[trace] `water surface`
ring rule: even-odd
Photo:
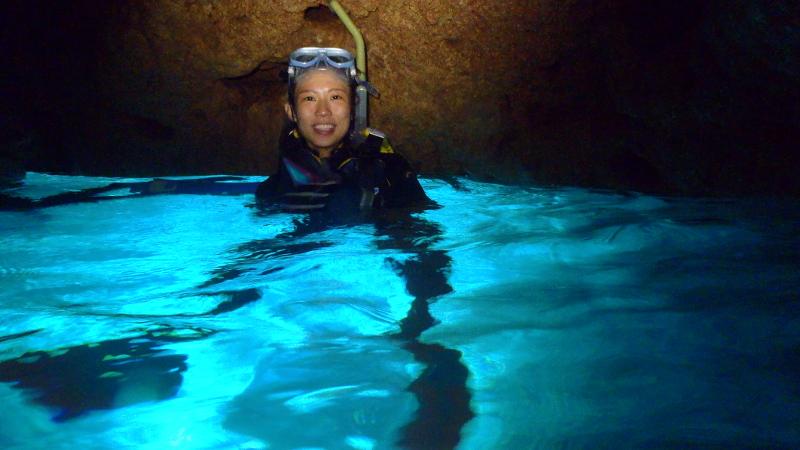
[[[483,449],[594,448],[797,448],[800,444],[800,270],[800,205],[797,201],[680,199],[573,189],[520,188],[463,180],[421,180],[441,208],[341,222],[258,210],[251,196],[172,195],[132,196],[125,190],[104,193],[115,199],[0,214],[0,403],[0,448],[211,448],[332,449],[438,448]],[[121,180],[32,174],[15,194],[36,198]]]

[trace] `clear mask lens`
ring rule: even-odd
[[[345,64],[351,61],[353,61],[346,56],[340,55],[330,55],[328,58],[332,61],[337,64]]]
[[[314,61],[318,59],[318,55],[306,54],[300,54],[302,55],[297,55],[294,59],[299,62],[302,63],[313,63]]]

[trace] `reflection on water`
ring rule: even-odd
[[[441,208],[337,219],[259,212],[248,196],[173,195],[124,198],[0,214],[0,401],[16,414],[0,414],[1,448],[314,448],[343,449],[416,448],[504,449],[513,448],[795,448],[800,446],[800,355],[800,270],[800,205],[793,201],[672,199],[572,189],[525,189],[460,180],[456,185],[425,179],[424,186]],[[34,197],[84,187],[98,188],[113,180],[32,175],[20,194]]]

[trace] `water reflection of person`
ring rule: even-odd
[[[285,105],[285,111],[290,123],[281,137],[279,170],[259,186],[256,196],[261,203],[292,211],[327,210],[333,212],[344,210],[401,207],[423,204],[429,201],[408,162],[392,148],[384,134],[374,129],[354,129],[356,89],[359,83],[352,55],[343,49],[306,47],[297,50],[290,55],[288,73],[288,100]]]

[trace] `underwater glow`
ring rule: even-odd
[[[113,191],[116,199],[0,214],[0,401],[11,414],[0,414],[0,448],[358,449],[423,448],[438,438],[462,449],[579,448],[799,447],[800,346],[800,205],[797,201],[680,199],[573,189],[522,188],[467,181],[422,180],[427,193],[443,207],[400,217],[312,227],[301,215],[263,213],[253,206],[253,196],[163,195],[139,197]],[[37,198],[67,190],[101,186],[118,179],[32,175],[14,194]]]

